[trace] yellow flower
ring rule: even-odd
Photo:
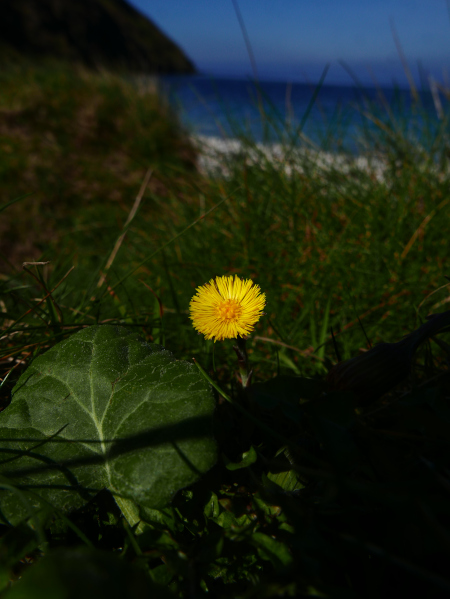
[[[222,340],[226,338],[235,338],[245,336],[253,331],[253,325],[259,320],[266,302],[265,294],[261,292],[260,287],[248,279],[243,281],[236,275],[218,277],[197,288],[196,293],[190,303],[190,317],[196,330],[204,335],[206,339]]]

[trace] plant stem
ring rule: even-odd
[[[132,501],[126,498],[114,495],[114,499],[115,501],[129,525],[129,526],[133,528],[135,534],[139,534],[144,531],[144,525],[141,520],[139,514],[139,509],[137,505]]]
[[[248,357],[246,349],[246,337],[237,337],[236,341],[236,345],[233,346],[237,356],[240,375],[241,377],[242,386],[244,389],[250,386],[251,381],[252,371],[249,371],[248,361]]]

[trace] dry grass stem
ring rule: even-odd
[[[145,176],[138,194],[126,221],[123,228],[126,229],[133,219],[138,209],[153,173],[153,169],[149,168]],[[103,272],[97,284],[97,288],[101,287],[106,279],[106,275],[116,256],[126,235],[126,230],[118,239],[110,255],[106,264],[104,274]]]

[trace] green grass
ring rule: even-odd
[[[168,172],[172,183],[179,171],[192,169],[195,154],[189,142],[180,134],[173,117],[149,86],[136,89],[113,75],[96,76],[83,71],[71,70],[56,66],[39,70],[24,66],[4,70],[0,77],[2,92],[0,98],[0,133],[2,156],[0,175],[2,203],[24,194],[31,194],[26,202],[9,210],[2,222],[0,250],[12,262],[35,258],[54,240],[57,246],[67,231],[82,229],[85,233],[84,242],[90,244],[93,236],[102,249],[114,235],[149,167],[159,172],[150,185],[164,193]]]
[[[449,224],[447,120],[442,121],[440,130],[428,132],[428,148],[422,147],[384,113],[384,127],[370,131],[373,147],[386,164],[383,181],[363,170],[324,168],[313,154],[290,157],[297,170],[290,176],[259,153],[258,160],[229,159],[229,177],[208,179],[194,170],[195,153],[166,109],[155,97],[113,77],[55,71],[16,71],[1,74],[0,115],[0,145],[4,154],[0,175],[2,204],[23,194],[31,193],[0,213],[1,247],[6,259],[0,282],[4,342],[0,362],[2,377],[14,367],[1,388],[5,407],[13,384],[29,360],[82,326],[110,321],[134,327],[148,339],[164,345],[180,359],[196,358],[226,394],[241,398],[235,374],[236,362],[231,340],[215,344],[194,333],[188,315],[188,304],[197,286],[218,275],[237,273],[258,283],[267,296],[267,310],[247,344],[255,383],[270,380],[276,375],[299,375],[321,380],[337,359],[331,328],[340,357],[345,360],[379,342],[396,342],[419,326],[428,313],[444,312],[449,301],[448,236]],[[293,504],[295,495],[272,496],[261,487],[269,463],[281,445],[221,405],[217,437],[227,456],[237,463],[252,444],[260,461],[254,471],[217,469],[197,488],[179,494],[166,523],[163,541],[154,531],[137,540],[117,521],[117,511],[104,496],[86,510],[70,517],[71,532],[57,517],[46,533],[53,546],[78,544],[85,533],[95,546],[110,550],[125,549],[139,561],[142,551],[154,556],[149,563],[153,579],[172,588],[177,596],[190,597],[188,581],[195,577],[183,561],[186,554],[199,574],[194,585],[200,595],[207,586],[222,596],[300,596],[316,596],[312,587],[319,585],[327,596],[365,596],[378,567],[367,575],[366,583],[336,558],[332,566],[313,543],[303,556],[301,542],[291,545],[289,527],[304,527],[306,515]],[[348,526],[353,530],[345,560],[358,552],[358,542],[388,547],[391,556],[410,554],[370,532],[356,542],[358,524],[347,521],[340,511],[350,487],[334,502],[333,482],[326,478],[309,488],[305,509],[315,510],[314,492],[324,503],[315,516],[321,522],[316,542],[326,536],[329,550],[336,553]],[[17,578],[24,567],[19,560],[29,553],[36,559],[40,542],[25,524],[18,531],[5,531],[8,577]],[[445,369],[445,349],[425,350],[415,372],[416,384]],[[104,269],[126,222],[148,168],[154,173],[109,270]],[[263,420],[288,438],[296,438],[298,425],[279,411],[272,417],[263,411]],[[289,551],[302,555],[312,574],[287,574]],[[407,445],[376,447],[408,462],[411,442]],[[333,538],[332,512],[337,509],[346,526]],[[302,441],[313,455],[321,455],[311,438],[320,425]],[[20,260],[52,261],[47,266],[20,268]],[[222,520],[203,528],[202,518],[217,518],[220,496]],[[7,543],[15,534],[24,536],[20,552]],[[366,498],[352,499],[354,510],[363,509]],[[246,152],[259,152],[255,142],[246,139]],[[211,564],[198,548],[199,542],[209,548]],[[392,425],[392,416],[375,424],[383,429]],[[314,559],[323,564],[322,578],[315,572]],[[383,521],[383,528],[395,519],[392,509]],[[361,479],[379,480],[366,470]],[[332,468],[323,463],[314,476]],[[366,438],[363,455],[372,451]],[[318,466],[307,457],[306,469]],[[428,573],[432,565],[418,560]],[[429,447],[410,450],[427,454]]]
[[[30,220],[38,222],[40,231],[34,231],[36,249],[20,258],[52,260],[48,274],[50,287],[59,279],[63,263],[77,267],[54,298],[75,307],[80,301],[92,312],[91,300],[79,280],[94,280],[121,230],[148,167],[153,168],[153,179],[107,278],[112,287],[143,260],[147,262],[116,289],[116,310],[111,305],[105,317],[123,319],[125,313],[134,319],[154,310],[155,299],[138,279],[143,279],[154,291],[166,309],[164,315],[166,342],[183,357],[199,351],[211,353],[211,344],[196,338],[187,316],[187,306],[195,288],[218,274],[236,273],[254,278],[268,295],[267,315],[257,327],[256,335],[272,341],[253,341],[251,349],[273,369],[278,356],[293,363],[300,372],[310,372],[318,363],[304,358],[300,352],[321,346],[319,358],[334,358],[328,327],[338,334],[343,356],[348,358],[367,343],[357,320],[361,318],[369,341],[395,341],[418,325],[418,307],[428,294],[445,284],[446,239],[441,230],[448,220],[447,179],[432,161],[424,162],[412,143],[404,160],[386,151],[386,176],[381,182],[360,169],[347,174],[306,163],[303,174],[286,175],[262,156],[258,165],[247,165],[242,160],[230,165],[231,176],[224,180],[206,181],[185,169],[189,145],[178,137],[167,121],[158,118],[154,97],[141,96],[119,80],[43,72],[27,76],[27,83],[14,90],[15,74],[4,85],[3,110],[21,113],[21,125],[30,134],[25,142],[10,130],[4,144],[18,142],[13,161],[4,161],[2,181],[5,199],[31,192],[29,196],[3,214],[4,237],[9,247],[30,241]],[[445,288],[423,306],[421,316],[447,296]],[[218,207],[162,250],[161,248],[218,203]],[[219,362],[225,358],[227,344],[216,345]],[[80,125],[76,117],[90,120],[76,137]],[[41,142],[46,137],[55,141],[51,145]],[[66,313],[67,324],[73,323],[73,317]]]

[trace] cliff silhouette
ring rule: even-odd
[[[195,73],[195,67],[177,45],[171,40],[149,19],[140,13],[125,0],[0,0],[0,64],[24,59],[33,62],[49,59],[79,64],[91,69],[105,68],[110,70],[141,74],[172,73]]]

